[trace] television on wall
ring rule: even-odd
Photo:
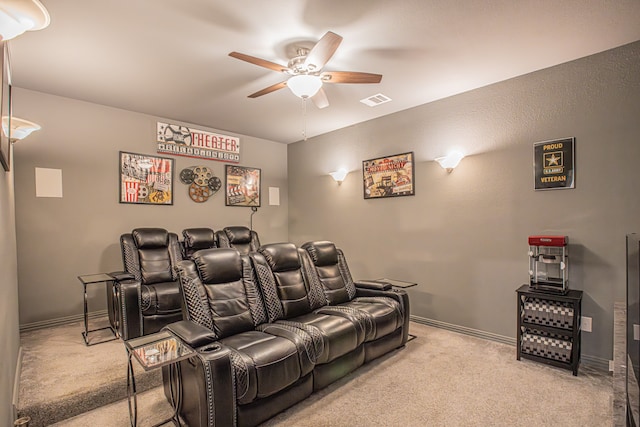
[[[0,162],[5,171],[9,171],[10,167],[10,155],[11,151],[10,140],[11,101],[11,82],[9,58],[9,54],[7,42],[0,41],[0,70],[2,83],[0,90],[0,114],[2,126],[0,133]]]

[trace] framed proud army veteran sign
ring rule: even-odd
[[[571,137],[556,140],[534,143],[534,168],[535,190],[564,189],[575,188],[575,169],[574,158],[575,138]]]

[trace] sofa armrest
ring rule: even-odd
[[[359,280],[354,282],[354,285],[358,288],[370,289],[375,290],[387,291],[392,289],[392,285],[387,282],[376,280]]]
[[[235,377],[231,349],[217,341],[213,341],[198,348],[192,347],[196,350],[191,358],[179,362],[180,387],[178,392],[180,396],[188,396],[188,400],[183,400],[180,416],[190,425],[207,426],[229,426],[236,425],[236,406]],[[170,331],[187,344],[197,345],[203,343],[204,339],[199,340],[194,337],[205,337],[204,330],[210,331],[200,325],[187,321],[180,321],[168,325],[163,328]],[[167,375],[169,367],[175,369],[173,365],[163,367],[163,380],[165,396],[170,397],[171,376]],[[191,344],[185,339],[192,339]]]
[[[121,271],[107,273],[113,280],[108,281],[106,286],[107,294],[107,308],[110,326],[112,327],[118,337],[125,339],[130,339],[141,335],[141,320],[137,321],[135,320],[133,314],[126,315],[122,312],[126,309],[122,299],[121,282],[135,282],[135,278],[133,274]],[[130,286],[127,290],[127,296],[130,297],[134,294],[133,290]],[[133,309],[135,307],[130,307],[133,303],[129,303],[126,305]],[[140,299],[136,296],[135,301]]]
[[[408,338],[408,332],[410,316],[410,306],[408,293],[404,289],[393,288],[390,290],[380,290],[356,287],[356,297],[387,297],[395,300],[400,304],[404,317],[403,322],[404,326],[402,346],[404,345]]]
[[[206,351],[207,346],[217,341],[217,336],[213,331],[203,326],[187,320],[172,323],[162,328],[169,331],[178,337],[189,346],[194,349],[204,349]]]
[[[118,325],[119,333],[122,339],[127,340],[138,337],[143,335],[143,328],[141,306],[141,285],[139,281],[133,280],[123,280],[116,283],[117,303],[117,308],[120,321]]]
[[[372,288],[368,288],[357,286],[356,289],[356,297],[388,297],[393,299],[404,305],[404,300],[408,301],[408,295],[405,290],[396,288],[392,288],[388,290],[384,290]]]
[[[135,276],[131,273],[122,271],[118,271],[116,272],[111,272],[107,274],[112,277],[113,277],[114,280],[121,282],[121,281],[130,280],[135,280]]]

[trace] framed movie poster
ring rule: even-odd
[[[225,202],[226,206],[260,207],[261,203],[260,199],[261,183],[261,170],[257,168],[244,167],[233,165],[226,165],[226,183],[225,181],[226,195]]]
[[[534,168],[535,190],[564,189],[575,188],[575,168],[574,161],[575,137],[553,140],[534,143]]]
[[[415,195],[415,190],[414,183],[415,179],[414,160],[414,152],[408,152],[400,154],[372,159],[363,161],[363,178],[364,198],[367,199],[406,196]]]
[[[134,153],[120,152],[120,162],[119,166],[120,178],[120,203],[163,205],[173,205],[173,175],[174,159]]]
[[[11,88],[9,57],[8,47],[6,42],[0,42],[0,76],[1,80],[0,97],[0,113],[2,128],[0,131],[0,161],[5,171],[10,171],[10,131],[11,109],[11,98],[10,94]]]

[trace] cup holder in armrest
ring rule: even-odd
[[[221,350],[221,345],[217,343],[213,343],[202,347],[198,349],[198,352],[203,353],[210,353]]]

